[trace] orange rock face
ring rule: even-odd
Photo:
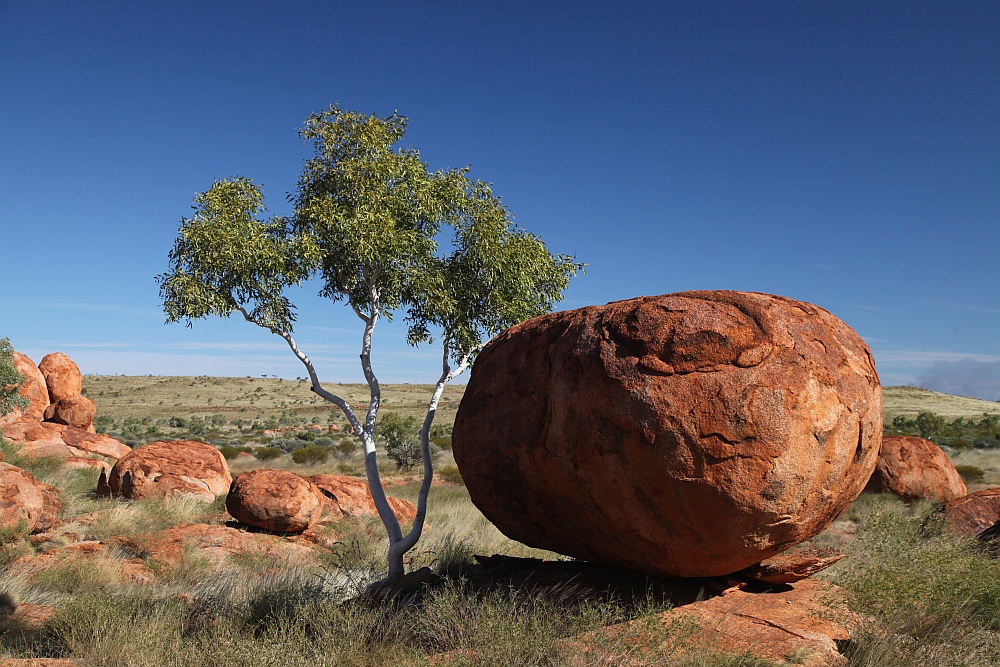
[[[77,365],[67,355],[58,352],[46,355],[39,364],[38,367],[46,382],[50,402],[54,403],[64,398],[82,395],[82,375]]]
[[[45,421],[71,426],[85,430],[90,428],[96,415],[96,405],[88,398],[81,395],[75,395],[58,399],[47,407],[44,413]]]
[[[149,559],[168,566],[176,566],[183,560],[186,550],[195,549],[199,557],[207,559],[215,566],[221,565],[230,558],[248,555],[257,555],[277,561],[308,560],[314,552],[310,547],[291,543],[278,537],[243,531],[227,526],[193,523],[176,526],[162,531],[117,537],[106,540],[103,544],[121,547],[126,553],[140,551]]]
[[[377,510],[366,481],[357,477],[320,474],[307,478],[322,490],[324,495],[333,500],[343,513],[351,516],[364,515],[377,515]],[[412,503],[390,496],[386,496],[390,507],[400,523],[412,523],[416,515],[416,508]]]
[[[874,493],[891,493],[908,502],[928,498],[934,498],[945,502],[968,494],[966,485],[950,460],[935,443],[918,437],[900,436],[888,436],[883,439],[877,464],[865,490]]]
[[[41,532],[59,524],[57,514],[61,506],[58,490],[35,480],[28,472],[7,463],[0,463],[0,528],[15,528],[22,519],[26,524],[29,532]]]
[[[241,523],[278,532],[301,532],[314,525],[319,521],[325,504],[323,495],[319,488],[303,477],[287,471],[268,469],[257,469],[238,475],[233,481],[226,499],[226,506],[229,513]]]
[[[42,373],[30,358],[23,354],[15,351],[13,355],[14,368],[27,378],[20,390],[20,394],[29,400],[29,406],[23,410],[18,409],[7,415],[0,417],[0,425],[9,423],[23,419],[32,419],[38,421],[42,419],[46,408],[50,403],[46,384]]]
[[[966,537],[975,538],[995,524],[1000,521],[1000,488],[995,487],[986,489],[951,500],[945,504],[944,509],[946,524],[950,530],[956,534]]]
[[[154,442],[132,450],[115,464],[107,478],[107,490],[114,497],[139,499],[157,496],[189,495],[210,502],[229,489],[232,479],[224,458],[217,448],[205,443],[183,440]]]
[[[547,315],[516,325],[495,338],[479,355],[456,419],[452,440],[455,457],[473,501],[509,538],[578,558],[669,576],[713,576],[735,572],[768,558],[823,531],[860,494],[875,465],[882,434],[881,390],[870,350],[852,329],[823,309],[810,304],[765,294],[717,291],[647,297]]]
[[[28,457],[55,457],[67,459],[99,456],[116,460],[129,453],[131,449],[119,441],[107,435],[93,433],[67,425],[26,419],[1,426],[6,438],[20,445],[19,454]]]

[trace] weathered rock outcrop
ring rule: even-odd
[[[349,516],[368,515],[377,515],[377,510],[366,481],[356,477],[320,474],[307,478],[313,483],[320,488],[323,494],[336,503],[338,510]],[[389,505],[398,520],[402,523],[410,523],[416,518],[416,508],[412,503],[387,495]]]
[[[908,502],[932,497],[945,502],[968,494],[966,485],[946,454],[933,442],[918,437],[902,436],[887,436],[883,438],[879,457],[874,472],[864,490],[875,493],[891,493]]]
[[[44,418],[46,422],[66,425],[85,430],[91,430],[93,421],[96,415],[96,405],[87,397],[80,395],[74,395],[58,399],[47,407],[44,413]]]
[[[665,626],[677,624],[691,629],[687,632],[667,633],[668,645],[659,647],[638,645],[649,641],[650,631],[639,631],[650,619],[640,619],[592,632],[569,641],[571,645],[592,653],[586,664],[596,664],[593,653],[613,652],[625,658],[613,664],[651,664],[641,659],[644,653],[663,654],[673,657],[689,655],[698,650],[711,649],[750,654],[759,658],[784,664],[791,655],[798,656],[794,663],[808,667],[833,667],[847,664],[847,659],[839,653],[838,643],[850,639],[849,625],[853,623],[844,601],[845,595],[839,587],[808,579],[774,592],[759,593],[735,590],[723,595],[679,607],[660,615],[659,622]],[[636,656],[634,661],[623,656]]]
[[[207,560],[214,566],[222,565],[230,558],[254,555],[278,562],[294,560],[300,562],[310,559],[314,553],[311,547],[292,543],[278,537],[243,531],[227,526],[192,523],[177,526],[161,531],[109,538],[102,543],[106,546],[115,546],[127,553],[141,552],[146,559],[167,566],[177,566],[183,559],[187,550],[195,550],[198,556]]]
[[[943,509],[946,527],[955,534],[965,537],[975,538],[1000,521],[1000,487],[986,489],[954,499],[946,503]]]
[[[97,434],[67,425],[25,419],[1,426],[5,437],[20,446],[18,454],[28,457],[56,457],[69,460],[84,459],[98,456],[111,463],[128,454],[132,449],[108,435]]]
[[[869,348],[849,326],[815,305],[764,294],[718,291],[647,297],[547,315],[517,325],[496,337],[479,355],[458,413],[452,439],[455,458],[475,504],[511,539],[586,560],[608,563],[668,576],[712,576],[734,572],[766,559],[821,532],[860,494],[876,463],[882,432],[881,388]]]
[[[50,402],[45,380],[41,372],[31,359],[22,353],[14,351],[13,356],[14,367],[27,379],[20,389],[20,394],[30,402],[26,409],[17,409],[5,416],[0,416],[0,425],[26,419],[41,420]]]
[[[107,478],[98,482],[98,494],[131,499],[139,499],[157,496],[189,495],[210,502],[229,489],[232,479],[226,461],[218,449],[206,443],[185,440],[156,441],[134,449],[117,461]]]
[[[326,503],[323,494],[317,486],[301,476],[288,471],[268,469],[256,469],[239,475],[232,481],[226,501],[227,511],[241,523],[277,532],[301,532],[314,525],[319,521]]]
[[[0,528],[14,528],[23,520],[29,532],[41,532],[59,524],[57,514],[61,506],[58,490],[35,480],[33,476],[26,471],[7,463],[0,463]]]
[[[45,380],[50,402],[54,403],[62,399],[82,395],[82,375],[76,363],[63,353],[57,352],[46,355],[39,364],[38,368]]]
[[[789,553],[783,553],[768,559],[758,564],[740,571],[737,575],[747,579],[773,584],[788,584],[803,580],[829,567],[842,559],[845,555],[836,549],[829,548],[823,549],[808,547]]]

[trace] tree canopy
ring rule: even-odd
[[[488,183],[470,179],[468,168],[431,171],[415,147],[400,147],[409,120],[397,113],[384,118],[332,107],[307,119],[299,135],[313,146],[313,157],[307,161],[290,200],[295,208],[289,217],[268,216],[261,187],[243,176],[219,181],[195,197],[194,216],[182,219],[178,236],[169,255],[169,271],[158,277],[167,322],[188,322],[213,315],[227,317],[238,311],[246,320],[283,337],[309,373],[313,391],[342,409],[364,446],[369,487],[390,537],[390,578],[402,575],[402,556],[421,534],[432,470],[428,435],[444,385],[470,365],[486,340],[519,321],[548,312],[560,299],[571,277],[583,266],[568,255],[553,255],[539,238],[518,227]],[[414,528],[405,539],[385,500],[376,465],[374,432],[380,403],[380,387],[371,362],[372,333],[380,318],[404,314],[411,345],[439,340],[442,346],[442,370],[419,435],[424,473]],[[313,364],[293,339],[296,310],[285,289],[312,279],[318,280],[320,296],[349,305],[363,324],[360,359],[371,397],[363,425],[345,400],[322,387]]]

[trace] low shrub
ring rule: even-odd
[[[956,470],[962,478],[967,484],[974,484],[983,482],[985,475],[985,470],[977,466],[968,464],[955,465]]]
[[[457,466],[455,465],[450,465],[446,466],[443,466],[437,470],[437,476],[443,481],[452,484],[464,485],[464,481]]]
[[[298,464],[303,465],[314,465],[324,463],[328,460],[328,453],[324,448],[318,445],[309,445],[295,450],[291,454],[293,461]]]
[[[280,449],[275,447],[266,446],[264,447],[258,447],[253,450],[253,456],[260,461],[268,461],[276,459],[282,456],[284,452]]]

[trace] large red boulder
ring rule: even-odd
[[[218,449],[207,443],[183,440],[156,441],[134,449],[117,461],[105,480],[98,485],[98,494],[129,499],[140,499],[157,496],[190,496],[211,502],[218,496],[228,491],[232,480],[226,461]]]
[[[321,489],[323,494],[336,503],[340,511],[349,516],[372,515],[377,515],[377,509],[366,481],[355,477],[324,474],[317,474],[308,479]],[[416,516],[416,507],[410,502],[387,495],[389,505],[398,520],[402,523],[412,523]]]
[[[77,365],[64,353],[57,352],[46,355],[39,364],[38,367],[46,382],[50,400],[53,404],[63,398],[82,395],[82,375]]]
[[[278,532],[301,532],[314,525],[320,520],[325,504],[324,496],[318,487],[303,477],[288,471],[268,469],[256,469],[239,475],[233,480],[226,501],[228,512],[241,523]]]
[[[888,436],[883,439],[877,464],[865,490],[874,493],[891,493],[908,502],[916,500],[931,498],[945,502],[968,494],[966,485],[950,460],[935,443],[918,437],[902,436]]]
[[[703,291],[635,299],[542,316],[515,326],[496,337],[478,356],[456,419],[452,441],[455,458],[473,501],[509,538],[585,560],[608,563],[667,576],[712,576],[730,573],[760,562],[823,531],[860,494],[875,465],[882,434],[882,401],[879,381],[869,348],[851,328],[820,307],[778,296],[727,291]]]
[[[28,532],[42,532],[59,524],[57,514],[61,506],[58,490],[35,480],[33,476],[26,471],[7,463],[0,463],[0,528],[16,528],[21,521],[25,522]]]
[[[115,461],[129,453],[131,449],[116,439],[104,434],[95,434],[85,430],[61,424],[24,419],[1,426],[4,436],[19,446],[18,455],[34,458],[43,457],[53,457],[65,459],[84,459],[96,456]]]
[[[58,399],[47,407],[44,413],[45,421],[74,427],[85,430],[91,429],[96,413],[96,405],[87,397],[80,395],[74,395]]]
[[[946,503],[943,509],[945,520],[945,524],[951,532],[966,537],[975,538],[1000,521],[1000,488],[995,487],[986,489],[954,499]]]
[[[5,416],[0,416],[0,425],[17,421],[23,418],[39,421],[43,418],[45,410],[50,402],[46,382],[41,372],[31,359],[22,353],[14,351],[13,356],[13,365],[26,379],[20,389],[21,396],[28,399],[29,403],[25,409],[17,409]]]

